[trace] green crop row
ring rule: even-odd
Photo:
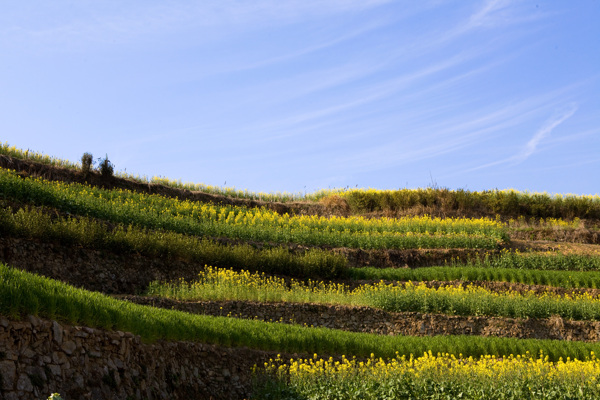
[[[349,276],[353,279],[362,280],[411,281],[452,281],[456,280],[467,281],[490,281],[513,282],[531,285],[543,285],[566,288],[600,288],[600,274],[599,270],[589,271],[564,271],[519,269],[498,267],[494,268],[485,268],[474,266],[439,266],[413,269],[405,268],[377,268],[371,267],[349,268]],[[593,261],[597,261],[596,257]]]
[[[415,312],[470,316],[494,316],[520,318],[547,318],[553,315],[557,315],[567,319],[582,320],[600,320],[600,301],[586,293],[566,296],[547,294],[537,295],[532,292],[519,293],[513,292],[492,292],[480,287],[462,287],[444,286],[437,289],[409,282],[403,285],[387,284],[383,282],[362,285],[352,290],[341,284],[318,282],[305,283],[296,281],[287,282],[280,278],[250,273],[246,271],[237,272],[230,269],[214,269],[209,267],[200,273],[197,281],[191,282],[182,281],[169,283],[152,282],[149,286],[147,294],[184,300],[231,300],[293,302],[368,306],[394,312]]]
[[[583,360],[600,351],[600,346],[592,343],[526,339],[490,338],[467,336],[447,336],[425,337],[388,336],[340,331],[323,328],[307,328],[298,326],[241,319],[190,314],[173,310],[159,309],[118,300],[102,294],[72,287],[64,283],[8,267],[0,263],[0,314],[14,319],[29,314],[45,318],[57,319],[68,323],[131,332],[148,341],[159,339],[203,342],[234,347],[245,346],[250,348],[283,352],[311,354],[317,353],[367,357],[372,354],[377,357],[393,358],[399,355],[419,355],[429,351],[476,357],[483,355],[536,354],[542,351],[552,360],[569,357]]]
[[[384,219],[372,221],[368,220],[335,218],[330,220],[318,217],[281,215],[265,209],[213,205],[133,192],[125,190],[108,190],[77,184],[44,181],[40,179],[22,178],[10,170],[0,169],[0,196],[18,201],[53,207],[65,212],[95,217],[115,222],[202,236],[227,237],[239,239],[326,246],[366,248],[494,248],[507,239],[504,227],[492,220],[434,220],[422,217],[400,221]],[[431,227],[432,231],[418,232],[406,231],[406,225],[415,230],[420,223]],[[357,224],[363,227],[354,229]]]
[[[53,217],[49,214],[35,209],[22,208],[14,212],[11,208],[0,209],[0,233],[7,235],[15,235],[23,237],[55,240],[67,245],[76,245],[92,248],[100,248],[120,252],[124,251],[140,253],[147,256],[162,257],[173,257],[195,262],[201,265],[207,264],[224,267],[241,268],[303,278],[324,278],[329,279],[344,276],[347,271],[347,262],[344,257],[319,249],[311,249],[294,255],[287,248],[277,247],[257,249],[247,244],[228,245],[220,244],[210,240],[166,231],[153,231],[134,226],[115,225],[109,226],[105,223],[86,217]]]
[[[417,285],[413,284],[407,284],[401,287],[387,285],[380,290],[369,292],[371,306],[394,312],[406,312],[437,313],[453,315],[474,316],[498,316],[514,318],[548,318],[555,315],[572,320],[589,320],[596,321],[600,320],[600,300],[587,294],[567,296],[559,296],[546,293],[539,296],[532,292],[519,293],[511,292],[491,292],[483,288],[474,286],[465,288],[448,286],[432,289],[422,283]]]
[[[499,257],[493,257],[487,256],[482,260],[471,262],[470,266],[485,268],[505,268],[531,270],[584,271],[600,271],[600,257],[596,256],[576,254],[548,253],[532,253],[512,252],[504,250]]]

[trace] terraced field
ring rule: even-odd
[[[253,398],[257,399],[404,398],[422,399],[593,398],[600,397],[600,364],[595,355],[600,349],[600,198],[504,192],[479,193],[425,190],[324,192],[303,198],[271,197],[274,202],[227,196],[227,190],[207,194],[164,180],[150,183],[80,171],[80,166],[34,153],[30,154],[4,145],[0,150],[0,392],[18,398],[40,398],[58,390],[66,400],[94,395],[100,398]],[[21,356],[36,346],[34,339],[8,343],[23,325],[34,331],[36,324],[79,332],[125,332],[117,337],[140,336],[140,346],[213,346],[199,354],[219,352],[228,356],[212,363],[190,361],[191,368],[163,371],[165,384],[156,384],[142,366],[120,367],[98,351],[99,379],[77,372],[68,380],[65,374],[72,361],[59,362],[59,356],[34,358],[30,367],[21,367]],[[55,353],[79,354],[86,371],[90,351],[57,342],[57,328],[52,328]],[[186,354],[163,354],[165,365]]]

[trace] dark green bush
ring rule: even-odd
[[[100,173],[103,177],[112,177],[114,173],[114,164],[112,164],[108,158],[107,154],[104,159],[99,159],[99,165],[98,169]]]
[[[81,167],[82,171],[86,177],[90,172],[93,164],[93,156],[91,153],[85,152],[82,157],[81,160]]]

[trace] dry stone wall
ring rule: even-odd
[[[37,400],[47,398],[51,392],[59,392],[66,400],[89,399],[125,400],[136,399],[239,399],[248,397],[251,389],[251,370],[255,364],[260,365],[277,354],[241,348],[228,348],[192,342],[170,342],[160,341],[150,344],[142,342],[138,336],[118,331],[109,331],[66,325],[55,321],[29,316],[19,321],[0,316],[0,398],[7,400]]]
[[[151,281],[158,280],[194,279],[203,266],[194,263],[173,259],[152,258],[130,253],[120,254],[108,251],[88,249],[77,246],[66,246],[58,243],[46,242],[30,239],[6,237],[0,237],[0,261],[17,268],[36,273],[93,291],[108,293],[134,294],[143,292]]]

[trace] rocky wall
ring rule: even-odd
[[[123,400],[142,399],[240,399],[248,397],[251,387],[251,372],[254,365],[261,365],[270,358],[275,358],[276,354],[243,348],[228,348],[192,342],[170,342],[160,341],[150,344],[142,342],[138,336],[118,331],[109,331],[66,325],[55,321],[29,316],[19,321],[0,316],[0,398],[7,400],[36,400],[45,399],[53,392],[59,392],[65,400],[92,399]]]
[[[174,259],[153,258],[131,253],[119,254],[111,251],[89,249],[78,246],[66,246],[59,243],[44,242],[33,239],[29,239],[6,237],[0,237],[0,261],[19,269],[40,274],[48,277],[66,282],[72,285],[94,291],[109,293],[134,294],[143,292],[152,280],[178,280],[179,278],[194,279],[203,266],[190,262]]]

